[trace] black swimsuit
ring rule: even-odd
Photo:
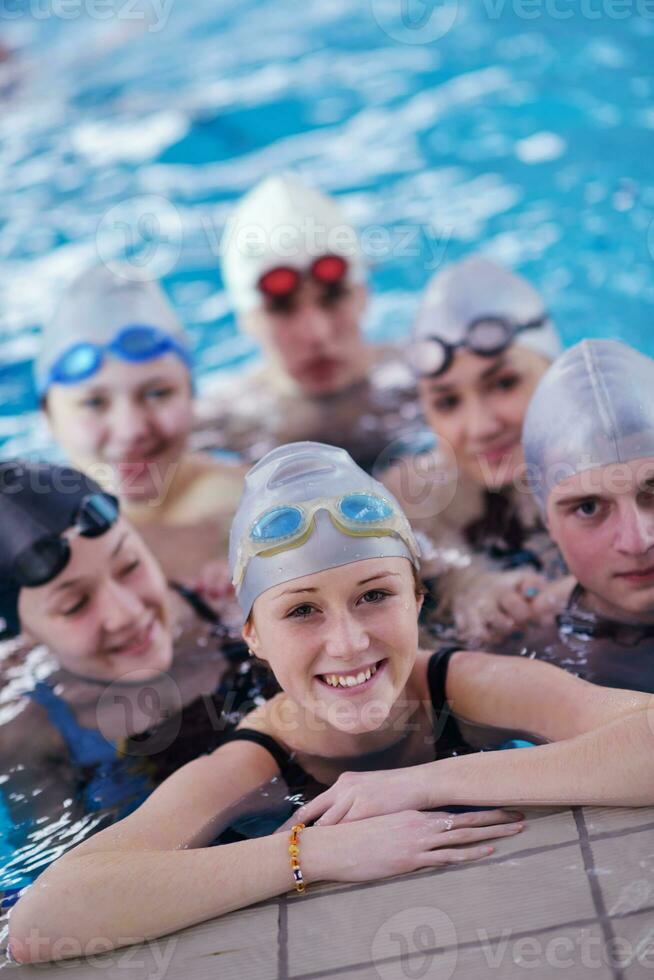
[[[446,680],[450,657],[461,647],[452,646],[443,648],[432,655],[428,663],[427,675],[433,719],[433,730],[439,733],[437,743],[442,754],[464,747],[464,741],[446,699]],[[274,759],[286,784],[291,792],[303,790],[311,783],[313,793],[316,788],[320,791],[328,788],[317,783],[294,759],[293,755],[270,735],[250,728],[239,728],[228,735],[224,742],[239,741],[247,741],[258,745],[266,750]]]

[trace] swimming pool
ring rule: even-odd
[[[642,4],[621,4],[620,20],[605,2],[482,2],[423,6],[420,0],[339,0],[323,5],[271,0],[168,2],[115,0],[109,20],[106,3],[68,4],[69,19],[53,17],[58,5],[41,0],[6,6],[0,28],[20,50],[16,63],[21,81],[0,106],[0,388],[0,450],[3,455],[48,450],[47,434],[38,420],[30,370],[41,324],[65,280],[98,253],[108,259],[123,252],[160,274],[190,329],[197,355],[201,392],[255,353],[251,342],[237,335],[218,272],[219,234],[232,201],[272,169],[293,168],[343,199],[363,233],[375,295],[368,317],[369,334],[378,339],[405,333],[420,289],[436,266],[480,246],[524,272],[540,286],[568,344],[584,335],[619,336],[653,354],[650,321],[654,290],[654,176],[651,166],[654,123],[654,78],[651,70],[654,21]]]

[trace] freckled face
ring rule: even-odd
[[[267,661],[286,694],[309,713],[327,722],[327,726],[351,733],[371,731],[381,726],[404,691],[415,661],[418,645],[417,619],[422,598],[417,598],[410,561],[401,557],[364,560],[297,579],[270,589],[257,598],[252,615],[244,630],[245,638],[257,656]]]
[[[53,385],[48,392],[46,409],[53,435],[72,463],[124,499],[139,501],[155,500],[164,494],[185,448],[192,421],[192,393],[189,373],[185,365],[173,354],[136,364],[107,356],[99,372],[87,381],[76,385]]]
[[[269,300],[260,308],[244,316],[244,325],[260,342],[271,362],[294,381],[305,395],[312,396],[327,394],[342,390],[361,375],[366,349],[360,326],[360,322],[366,302],[366,291],[362,285],[344,286],[338,289],[329,289],[310,281],[305,281],[291,299],[280,306]]]
[[[546,359],[527,349],[514,345],[497,357],[486,358],[465,350],[456,352],[452,364],[444,374],[432,379],[426,378],[419,381],[419,392],[424,413],[433,431],[452,448],[459,468],[480,485],[492,489],[508,486],[518,474],[523,463],[521,440],[522,427],[529,402],[538,382],[549,366]]]
[[[586,471],[560,482],[552,489],[547,502],[547,522],[550,533],[560,548],[569,570],[586,590],[596,611],[620,619],[654,620],[654,457],[623,464],[615,464]]]
[[[71,558],[60,574],[50,582],[37,588],[22,588],[19,595],[19,614],[23,632],[33,641],[45,644],[56,656],[62,666],[81,676],[110,681],[130,672],[130,680],[150,679],[169,668],[172,661],[172,637],[165,579],[157,563],[139,537],[122,518],[105,535],[91,539],[78,536],[70,538]]]

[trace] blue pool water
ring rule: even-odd
[[[231,202],[271,169],[292,168],[342,198],[363,233],[375,296],[367,319],[374,338],[405,334],[421,288],[437,264],[481,247],[525,272],[543,291],[567,342],[589,335],[619,336],[654,354],[651,325],[654,294],[654,57],[654,16],[638,3],[622,5],[623,19],[608,16],[613,7],[600,0],[520,5],[517,0],[431,3],[433,21],[421,0],[333,0],[323,4],[290,0],[138,0],[114,0],[115,17],[100,21],[87,0],[84,16],[56,19],[48,0],[23,0],[1,6],[0,37],[19,48],[13,92],[6,66],[0,82],[0,165],[0,442],[2,454],[44,450],[48,438],[39,421],[29,370],[40,328],[65,280],[100,253],[106,259],[126,251],[136,264],[150,257],[192,332],[202,391],[254,354],[250,340],[238,337],[217,269],[220,233]],[[435,41],[429,35],[449,18],[453,26]]]

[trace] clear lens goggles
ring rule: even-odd
[[[420,377],[436,377],[445,372],[451,365],[455,352],[463,347],[480,356],[491,357],[499,355],[513,343],[517,335],[527,330],[540,328],[548,322],[547,313],[524,324],[514,324],[501,317],[491,316],[480,317],[470,323],[463,340],[457,343],[450,343],[436,336],[417,341],[411,347],[410,358],[413,369]]]
[[[99,537],[108,531],[117,521],[119,514],[119,507],[117,499],[111,495],[103,493],[89,494],[83,499],[77,512],[73,526],[61,535],[48,535],[36,541],[17,556],[13,562],[12,576],[21,587],[37,587],[45,584],[55,578],[66,566],[70,559],[70,539],[77,535],[89,538]]]
[[[101,345],[85,342],[81,342],[71,347],[59,357],[49,372],[46,388],[54,383],[71,384],[80,382],[94,375],[101,367],[107,353],[129,362],[138,363],[162,356],[167,353],[176,353],[190,369],[190,358],[187,350],[167,333],[149,325],[129,325],[120,330],[109,344]]]
[[[240,546],[232,583],[238,588],[242,582],[248,562],[255,556],[268,557],[290,548],[301,546],[309,537],[312,532],[315,514],[320,510],[326,510],[335,526],[344,534],[370,537],[395,534],[403,540],[417,563],[419,554],[418,547],[408,521],[403,513],[399,512],[387,498],[367,491],[356,491],[342,496],[320,498],[304,503],[279,505],[264,512],[253,521],[247,536]]]

